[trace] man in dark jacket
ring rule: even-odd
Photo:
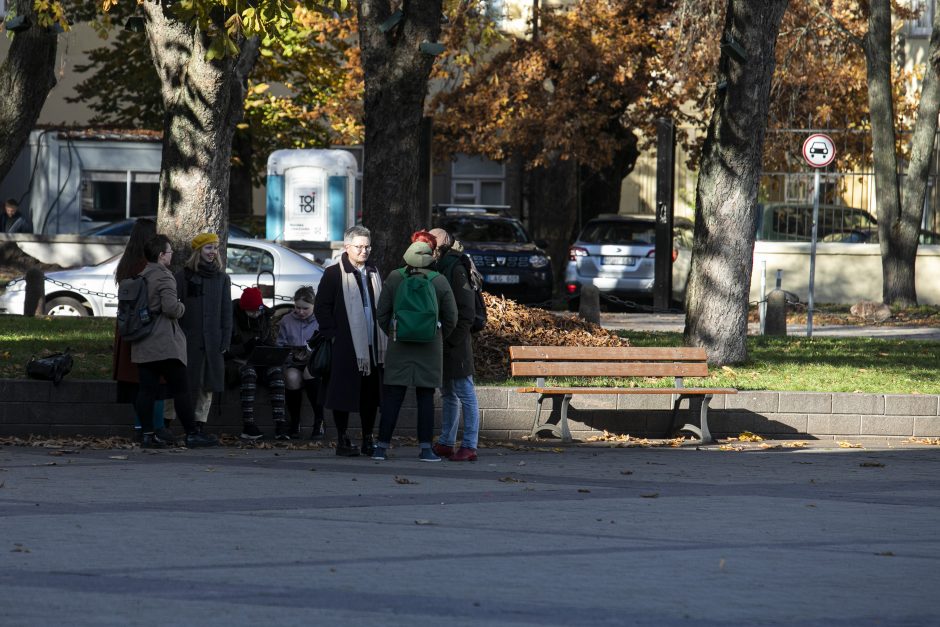
[[[458,321],[455,329],[444,339],[443,350],[444,373],[441,391],[442,407],[442,423],[441,434],[433,449],[436,454],[452,461],[476,461],[479,426],[479,409],[473,380],[474,360],[470,330],[475,314],[475,296],[464,266],[461,262],[460,253],[452,249],[455,240],[443,229],[435,228],[430,231],[438,243],[436,253],[437,261],[433,269],[439,271],[449,282],[458,308]],[[461,407],[463,412],[463,433],[461,447],[455,450],[456,438]]]
[[[374,447],[373,433],[380,395],[381,369],[385,361],[387,338],[376,323],[376,305],[381,294],[382,281],[375,266],[367,263],[371,250],[371,234],[367,228],[357,224],[344,232],[344,252],[338,261],[326,269],[319,283],[315,300],[315,314],[321,334],[332,341],[332,364],[330,376],[323,381],[326,394],[322,395],[324,407],[331,409],[338,433],[336,454],[342,456],[372,455]],[[357,450],[347,435],[348,421],[350,412],[359,412],[362,428],[362,446]]]
[[[13,234],[18,233],[33,233],[32,223],[19,210],[19,204],[15,199],[10,198],[5,201],[4,213],[0,218],[0,232]]]

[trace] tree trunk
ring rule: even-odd
[[[923,218],[924,204],[938,123],[938,113],[940,109],[940,83],[937,65],[940,61],[940,12],[935,12],[928,54],[928,62],[922,86],[916,121],[911,142],[911,156],[904,187],[899,233],[900,238],[901,262],[892,264],[892,277],[905,274],[910,278],[911,301],[906,304],[916,304],[915,269],[920,225]],[[892,292],[889,299],[887,266],[885,270],[884,299],[886,303],[903,302],[899,294]],[[895,286],[896,280],[892,278],[891,284]],[[909,267],[904,267],[904,262],[909,262]],[[887,259],[886,254],[883,258],[883,265]]]
[[[240,41],[239,56],[207,61],[206,56],[209,40],[195,25],[178,21],[169,9],[162,4],[149,0],[142,4],[150,47],[161,83],[162,97],[166,111],[161,168],[158,231],[169,236],[179,253],[176,264],[184,262],[190,249],[189,244],[194,235],[208,231],[223,234],[227,231],[227,224],[232,143],[236,125],[242,119],[248,75],[258,57],[259,43],[256,38]]]
[[[891,76],[891,9],[889,0],[872,0],[870,4],[869,29],[863,41],[867,70],[867,78],[875,177],[875,190],[883,272],[883,301],[904,306],[916,304],[913,264],[916,253],[917,223],[913,227],[913,238],[908,231],[910,227],[902,218],[899,186]]]
[[[570,160],[558,160],[546,166],[536,168],[526,173],[529,205],[528,216],[530,236],[535,240],[543,240],[547,245],[546,251],[551,258],[556,287],[560,285],[568,259],[568,248],[573,240],[564,236],[574,230],[577,220],[577,209],[578,165]]]
[[[723,88],[719,89],[704,145],[697,187],[692,265],[687,292],[685,343],[706,348],[709,363],[720,365],[743,362],[747,357],[747,319],[757,215],[756,206],[771,84],[775,63],[775,44],[782,16],[787,6],[787,0],[768,0],[764,2],[729,0],[722,42],[735,41],[746,53],[745,60],[729,45],[723,45],[717,81]]]
[[[4,179],[24,146],[40,114],[47,96],[56,83],[54,71],[58,37],[54,31],[39,27],[32,0],[14,0],[9,5],[16,14],[26,16],[32,24],[28,30],[14,34],[7,57],[0,66],[0,118],[0,180]]]
[[[365,134],[362,201],[363,224],[374,232],[372,259],[384,274],[403,264],[401,257],[410,242],[411,233],[420,228],[431,228],[424,210],[430,189],[422,189],[418,182],[428,177],[420,172],[421,157],[422,120],[429,75],[435,58],[418,50],[421,42],[437,42],[442,16],[442,0],[414,0],[404,5],[404,15],[398,24],[383,32],[379,27],[393,14],[393,7],[399,5],[388,0],[362,0],[359,4],[359,28],[364,80],[364,118]]]

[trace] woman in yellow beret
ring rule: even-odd
[[[202,432],[207,422],[214,392],[223,392],[225,379],[224,353],[228,350],[232,334],[231,281],[223,270],[219,236],[214,233],[199,233],[191,242],[191,255],[182,268],[175,275],[179,297],[187,309],[179,323],[187,339],[187,369],[190,393],[193,397],[197,428]]]

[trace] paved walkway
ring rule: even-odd
[[[869,337],[887,339],[936,340],[940,341],[940,328],[912,326],[872,326],[822,325],[814,324],[813,337]],[[683,332],[684,327],[684,314],[666,313],[662,314],[644,313],[601,313],[601,325],[608,329],[627,329],[639,331]],[[789,336],[806,336],[808,327],[804,324],[787,326]],[[749,334],[759,334],[759,324],[753,323],[749,325]]]
[[[535,450],[484,448],[477,464],[419,463],[416,448],[398,448],[387,463],[336,457],[326,450],[70,451],[8,447],[0,449],[0,614],[5,627],[28,625],[518,625],[935,625],[940,623],[940,447],[899,446],[881,449],[842,449],[817,446],[807,450],[630,449],[582,446]]]

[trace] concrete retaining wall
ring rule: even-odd
[[[732,396],[716,397],[711,404],[709,424],[717,438],[749,431],[769,437],[819,439],[940,437],[940,398],[936,395],[895,395],[843,393],[747,392]],[[0,436],[37,434],[47,436],[74,435],[131,437],[133,413],[129,405],[115,403],[116,388],[113,382],[66,380],[58,387],[41,381],[0,379]],[[575,396],[568,416],[576,439],[599,434],[604,431],[641,437],[663,437],[669,425],[673,398],[666,395]],[[496,440],[515,439],[528,434],[534,417],[535,396],[515,393],[511,388],[481,387],[477,390],[482,414],[481,437]],[[209,422],[215,431],[238,435],[241,427],[238,391],[229,391],[214,404]],[[409,394],[399,420],[399,435],[414,435],[415,415],[413,396]],[[255,413],[260,427],[267,432],[273,431],[265,396],[261,396]],[[312,411],[305,404],[303,427],[312,425]],[[546,401],[542,416],[547,419],[550,405]],[[557,420],[558,406],[552,408],[552,421]]]

